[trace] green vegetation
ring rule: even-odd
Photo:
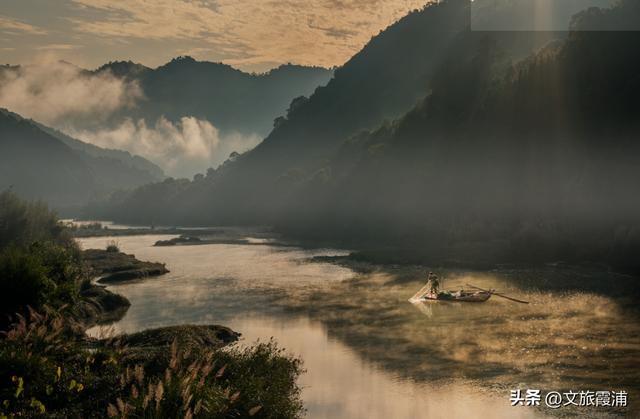
[[[35,243],[26,248],[11,246],[3,250],[0,254],[0,303],[2,307],[2,315],[7,316],[17,313],[24,313],[27,307],[40,308],[49,305],[56,308],[69,304],[73,305],[78,299],[79,265],[69,250],[63,247],[49,243]]]
[[[49,241],[70,248],[74,248],[75,244],[62,226],[58,221],[56,214],[49,210],[46,204],[39,202],[29,202],[21,200],[16,194],[9,191],[5,191],[0,194],[0,248],[4,248],[12,244],[20,246],[30,245],[39,241]]]
[[[56,216],[42,204],[24,202],[11,192],[3,192],[0,196],[0,301],[3,318],[0,339],[0,418],[33,417],[99,418],[103,417],[166,418],[231,418],[242,417],[273,418],[294,418],[302,416],[303,408],[296,380],[301,372],[301,361],[286,354],[271,342],[244,349],[221,347],[237,339],[234,332],[218,326],[203,328],[187,327],[146,332],[142,335],[98,341],[86,338],[77,320],[92,310],[84,298],[97,297],[105,305],[126,306],[127,300],[89,283],[77,246],[57,220]],[[144,344],[149,341],[156,346],[154,351]],[[164,346],[169,338],[174,340],[170,346]],[[118,252],[101,251],[112,255]]]
[[[64,322],[61,317],[53,318],[42,316],[32,312],[28,320],[21,318],[19,323],[4,336],[0,342],[0,397],[2,401],[0,408],[0,417],[5,418],[20,416],[83,417],[80,413],[108,403],[113,390],[118,387],[118,366],[115,356],[115,351],[102,349],[90,352],[83,348],[81,342],[68,336],[65,332]]]
[[[108,242],[106,247],[106,251],[110,253],[116,253],[120,252],[119,246],[117,242],[114,240],[112,240]]]
[[[86,342],[71,338],[65,333],[64,320],[59,317],[40,316],[33,311],[27,321],[24,317],[0,342],[0,418],[27,416],[80,418],[124,417],[143,418],[226,418],[247,417],[283,419],[300,417],[303,411],[296,380],[301,370],[300,361],[285,354],[272,342],[245,349],[220,350],[216,348],[191,348],[183,351],[175,342],[162,353],[171,356],[154,358],[138,363],[129,354],[132,348],[121,346],[117,340],[94,343],[89,350]]]
[[[9,324],[13,315],[18,313],[26,316],[28,307],[39,310],[47,306],[53,309],[72,307],[78,301],[80,284],[84,278],[80,262],[80,252],[78,247],[59,223],[56,216],[44,204],[21,201],[13,192],[6,191],[0,194],[0,325],[4,328]]]

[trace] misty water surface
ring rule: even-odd
[[[551,412],[509,406],[509,388],[600,390],[638,389],[638,376],[633,359],[640,348],[638,326],[611,299],[589,294],[561,295],[520,290],[509,285],[499,274],[447,273],[446,287],[459,287],[470,281],[480,286],[499,288],[533,301],[528,307],[493,298],[483,305],[433,305],[415,307],[406,301],[415,292],[417,283],[386,272],[374,271],[364,274],[334,264],[310,262],[312,256],[342,255],[348,252],[330,249],[308,250],[261,245],[217,245],[152,247],[153,242],[168,236],[117,237],[121,250],[135,254],[139,259],[165,262],[171,273],[161,277],[109,287],[130,299],[132,305],[124,319],[108,328],[95,328],[90,333],[133,332],[147,328],[189,323],[227,325],[243,334],[242,345],[274,337],[284,348],[303,358],[307,372],[300,378],[305,402],[310,418],[440,418],[473,417],[512,418],[546,417]],[[103,248],[109,238],[81,239],[83,248]],[[552,412],[556,416],[572,416],[581,413],[569,410]],[[588,412],[605,418],[611,411],[592,411]]]

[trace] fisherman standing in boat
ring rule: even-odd
[[[429,293],[437,297],[439,292],[439,288],[440,284],[438,276],[434,273],[429,271],[428,276],[428,283],[430,284],[429,289]]]

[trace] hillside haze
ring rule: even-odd
[[[107,150],[81,142],[6,110],[0,110],[0,190],[11,189],[15,192],[30,199],[43,200],[59,210],[65,215],[77,214],[77,209],[93,199],[102,198],[115,190],[132,188],[163,179],[164,175],[160,168],[138,156],[134,156],[121,151]]]
[[[164,65],[154,69],[130,62],[111,62],[97,69],[94,73],[110,72],[118,77],[138,82],[145,97],[135,109],[127,110],[127,115],[134,118],[144,118],[149,121],[154,121],[163,116],[175,122],[184,116],[193,116],[200,119],[206,119],[223,132],[239,132],[245,134],[256,134],[262,137],[266,136],[272,128],[274,119],[286,112],[289,105],[295,97],[311,95],[316,88],[327,83],[333,72],[323,68],[292,65],[283,65],[263,74],[249,74],[224,64],[196,60],[187,56],[176,58]]]
[[[170,176],[191,177],[223,162],[233,152],[243,152],[255,147],[273,127],[274,119],[286,111],[294,98],[311,94],[330,79],[333,71],[322,68],[284,65],[263,74],[249,74],[220,63],[197,61],[190,57],[179,57],[155,69],[131,62],[111,62],[91,72],[64,62],[45,62],[22,66],[0,66],[0,105],[53,128],[71,137],[108,149],[121,149],[144,157],[159,165]]]
[[[605,232],[633,229],[636,201],[627,197],[637,189],[638,168],[625,157],[637,151],[631,140],[639,128],[633,122],[636,65],[635,32],[591,31],[595,28],[631,28],[638,19],[638,7],[627,0],[612,10],[592,8],[578,14],[565,26],[572,32],[469,32],[469,4],[464,0],[448,0],[409,15],[373,39],[360,53],[338,70],[332,80],[308,99],[297,99],[262,144],[193,182],[149,185],[105,207],[108,215],[144,223],[146,218],[182,223],[273,223],[292,234],[326,239],[403,241],[425,249],[445,242],[494,243],[478,257],[531,257],[542,243],[580,243],[578,254],[566,255],[562,247],[547,246],[541,257],[588,257],[602,247],[587,245]],[[621,245],[626,253],[635,240],[629,235]],[[144,205],[154,196],[162,205]],[[127,212],[128,205],[134,205],[140,211]],[[511,8],[514,18],[523,14]],[[494,16],[504,20],[504,12]]]

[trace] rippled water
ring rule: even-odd
[[[483,304],[432,304],[413,306],[406,301],[421,284],[410,280],[414,273],[405,271],[357,273],[343,266],[310,262],[310,257],[347,254],[336,250],[307,250],[259,245],[215,245],[164,247],[151,247],[154,242],[167,236],[117,237],[121,249],[143,260],[164,261],[172,272],[166,276],[109,287],[130,299],[132,305],[125,318],[111,327],[117,332],[131,332],[153,327],[189,323],[223,324],[243,333],[243,344],[275,337],[282,346],[303,358],[307,372],[301,379],[305,404],[310,418],[529,418],[553,415],[607,417],[611,409],[553,411],[509,406],[509,388],[540,388],[544,390],[629,390],[632,398],[640,387],[640,373],[637,366],[640,347],[640,332],[636,319],[630,316],[611,299],[593,294],[573,293],[568,295],[515,288],[503,273],[447,272],[446,287],[457,288],[469,282],[482,287],[498,288],[532,301],[526,306],[494,298]],[[110,238],[82,239],[83,248],[103,248]],[[631,409],[616,413],[632,415]],[[91,333],[104,333],[96,328]]]

